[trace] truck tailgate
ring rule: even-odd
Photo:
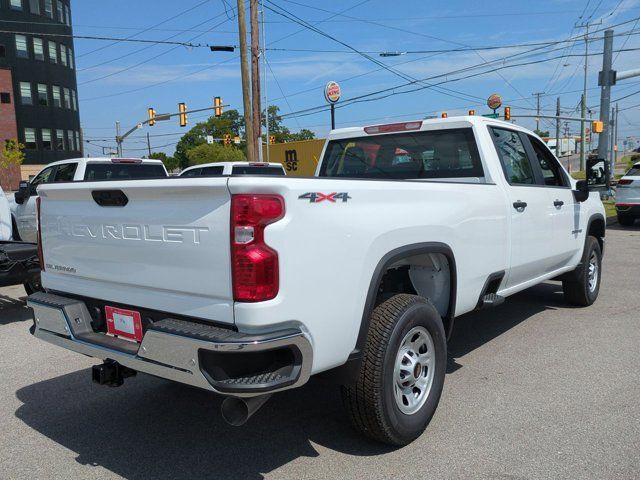
[[[229,323],[233,323],[233,302],[231,284],[229,231],[230,199],[226,178],[187,178],[135,181],[50,184],[40,188],[43,255],[46,268],[42,277],[44,288],[101,299],[106,301]]]

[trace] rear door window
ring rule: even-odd
[[[507,180],[511,185],[536,185],[536,180],[532,164],[527,154],[525,146],[518,132],[502,128],[490,127],[490,131]]]
[[[139,179],[162,178],[167,176],[166,172],[162,165],[154,164],[136,164],[114,163],[90,163],[86,165],[85,180],[90,181],[117,180]]]
[[[453,179],[469,177],[479,178],[485,177],[472,128],[454,129],[398,133],[383,135],[373,135],[332,141],[328,144],[320,172],[320,177],[336,177],[394,179]]]

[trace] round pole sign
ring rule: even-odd
[[[329,81],[326,85],[324,90],[324,94],[325,98],[328,103],[333,104],[338,102],[341,96],[341,87],[337,82],[333,81]]]
[[[500,95],[496,94],[491,94],[487,100],[487,104],[489,108],[495,111],[496,110],[502,105],[502,101]]]

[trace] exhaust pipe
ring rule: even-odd
[[[229,424],[233,426],[243,426],[253,414],[270,398],[272,394],[266,394],[258,396],[246,398],[228,397],[223,401],[221,408],[221,413],[224,420]]]

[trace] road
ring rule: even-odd
[[[40,342],[28,334],[29,313],[21,299],[21,287],[0,289],[0,479],[75,478],[109,479],[238,478],[301,479],[305,478],[528,479],[640,479],[640,344],[638,280],[640,276],[640,225],[632,229],[611,228],[608,232],[601,297],[592,308],[572,309],[564,303],[559,283],[545,283],[508,299],[501,307],[460,317],[451,341],[449,369],[441,403],[424,436],[403,449],[393,449],[363,440],[350,429],[336,387],[315,379],[301,389],[276,395],[242,429],[225,425],[219,416],[220,399],[203,391],[142,375],[128,380],[123,387],[112,389],[91,384],[90,367],[95,361]]]

